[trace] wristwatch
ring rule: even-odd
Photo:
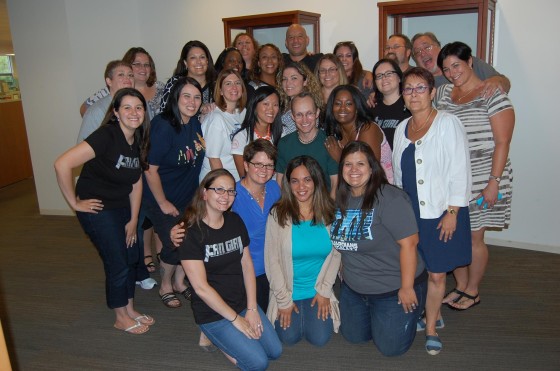
[[[499,184],[501,180],[501,177],[498,177],[491,175],[489,176],[489,180],[494,180]]]

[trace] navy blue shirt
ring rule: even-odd
[[[159,166],[158,172],[166,199],[172,203],[179,210],[183,210],[191,200],[199,184],[199,176],[205,151],[200,122],[196,116],[192,117],[187,124],[182,124],[179,133],[160,113],[151,121],[150,138],[150,147],[148,158],[148,164]],[[144,178],[144,202],[157,203]]]

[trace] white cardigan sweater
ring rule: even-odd
[[[459,119],[453,114],[439,110],[431,126],[423,137],[415,142],[415,150],[416,176],[420,215],[421,219],[434,219],[440,217],[449,206],[456,206],[463,207],[468,205],[472,184],[469,147],[464,128]],[[401,161],[403,152],[411,142],[404,134],[410,117],[397,126],[394,138],[393,159],[394,184],[402,189],[402,176]]]

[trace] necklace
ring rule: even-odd
[[[270,125],[268,125],[267,132],[267,134],[263,136],[261,136],[255,129],[254,133],[258,140],[259,139],[265,139],[269,141],[273,140],[272,139],[270,132]]]
[[[431,111],[424,123],[420,128],[416,129],[415,130],[414,125],[411,125],[412,130],[415,132],[417,132],[421,130],[425,127],[429,120],[431,116],[435,109],[433,107]],[[414,117],[412,120],[414,121]]]
[[[319,132],[319,131],[317,128],[315,135],[309,140],[303,140],[298,131],[298,140],[303,144],[309,144],[313,142],[317,137]]]
[[[254,200],[260,205],[262,201],[263,204],[264,202],[264,201],[266,193],[266,189],[264,186],[260,193],[260,196],[257,191],[257,194],[256,194],[251,190],[245,182],[242,182],[244,187],[246,188],[249,193],[250,197]]]
[[[464,98],[470,94],[476,87],[476,86],[471,89],[465,94],[456,99],[456,103],[458,103]]]

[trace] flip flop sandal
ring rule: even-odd
[[[125,329],[118,328],[115,324],[114,326],[115,328],[121,331],[123,331],[130,334],[137,335],[143,334],[149,331],[149,326],[146,325],[139,322],[136,322],[136,324]],[[145,331],[138,332],[134,332],[133,330],[145,326]]]
[[[442,304],[448,304],[452,302],[456,302],[460,300],[465,294],[465,293],[461,291],[456,288],[454,288],[454,289],[445,294],[444,298],[448,297],[451,294],[455,293],[459,295],[459,296],[452,300],[448,302],[442,302]]]
[[[143,314],[133,319],[140,323],[144,325],[151,326],[155,324],[155,319],[152,317],[145,314]],[[144,322],[141,321],[144,320]]]
[[[170,293],[161,294],[160,297],[164,305],[168,307],[169,308],[178,308],[182,306],[182,304],[175,294],[170,292]],[[179,303],[178,305],[173,305],[169,303],[175,301]]]
[[[152,260],[148,263],[146,264],[145,262],[145,265],[149,273],[152,273],[156,271],[156,266],[154,262],[153,263],[153,259],[152,255],[148,255],[144,257],[144,261],[148,258]]]
[[[472,301],[472,304],[468,306],[463,308],[459,308],[454,306],[449,303],[448,304],[449,308],[453,310],[459,311],[463,311],[471,308],[481,303],[481,300],[476,301],[477,298],[479,298],[479,293],[475,296],[470,295],[465,293],[464,292],[461,298],[466,298]],[[459,300],[453,302],[453,304],[459,304]]]

